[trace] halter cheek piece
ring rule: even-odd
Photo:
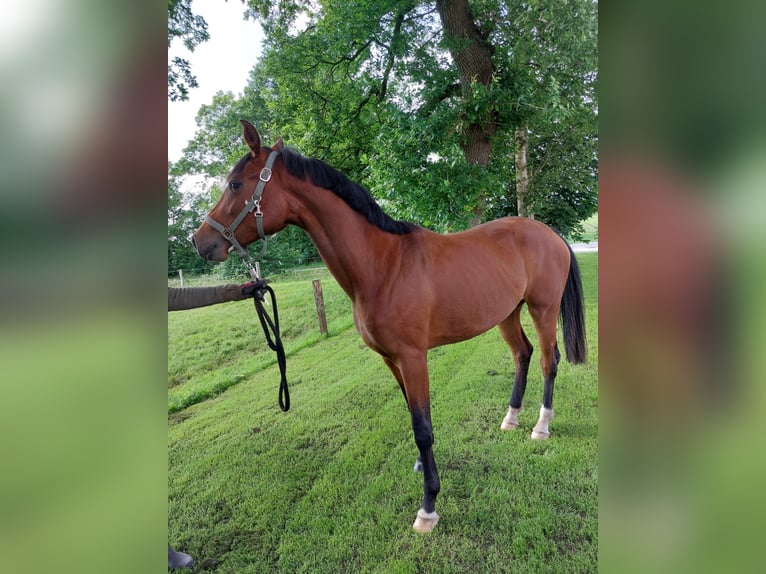
[[[261,210],[260,203],[265,187],[272,175],[272,168],[279,154],[279,151],[271,151],[266,163],[260,174],[258,183],[250,199],[245,201],[245,206],[239,214],[227,228],[208,215],[205,217],[205,222],[222,234],[225,239],[231,243],[234,248],[246,263],[253,276],[254,272],[251,259],[245,248],[235,239],[235,231],[248,213],[254,212],[259,237],[264,241],[260,252],[254,260],[260,259],[266,250],[267,241],[262,222],[263,214]]]

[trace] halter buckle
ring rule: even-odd
[[[248,272],[250,276],[253,281],[257,281],[261,280],[257,272],[256,268],[250,260],[249,259],[244,261],[247,268]]]
[[[264,167],[261,171],[259,177],[260,181],[265,182],[263,183],[270,181],[272,175],[272,171],[269,167]]]

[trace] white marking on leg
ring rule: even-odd
[[[510,430],[516,429],[518,426],[518,416],[521,409],[517,409],[509,407],[508,411],[503,420],[500,428],[505,431]]]
[[[540,440],[549,438],[550,434],[549,429],[549,424],[553,417],[553,409],[546,409],[545,407],[541,407],[540,411],[540,415],[537,423],[533,429],[530,437],[534,440]]]
[[[427,532],[431,532],[436,525],[440,517],[435,511],[430,513],[426,512],[423,508],[420,508],[415,521],[413,525],[413,529],[418,532],[424,533]]]

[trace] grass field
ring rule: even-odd
[[[539,364],[533,360],[520,429],[506,434],[499,430],[512,385],[513,358],[495,329],[468,342],[432,350],[429,357],[436,460],[443,486],[436,505],[442,519],[432,534],[418,535],[410,529],[422,495],[422,475],[411,471],[417,453],[402,393],[379,357],[365,347],[353,328],[350,302],[326,272],[314,272],[302,280],[275,284],[286,350],[292,409],[283,414],[276,405],[279,376],[273,355],[266,346],[250,301],[169,314],[168,412],[169,542],[198,559],[197,572],[229,573],[282,572],[476,573],[481,572],[595,572],[597,568],[597,426],[598,422],[597,345],[597,254],[581,254],[580,261],[586,298],[590,358],[586,366],[560,363],[551,440],[539,442],[528,439],[540,405],[542,386]],[[321,276],[330,332],[328,337],[318,335],[311,285],[314,276]],[[527,314],[524,326],[534,343],[533,330]]]

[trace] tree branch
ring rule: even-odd
[[[459,82],[455,82],[445,87],[441,93],[432,100],[425,102],[423,106],[416,111],[419,116],[428,115],[435,109],[438,104],[447,99],[453,97],[457,97],[461,95],[461,86]]]
[[[377,102],[381,103],[385,98],[387,91],[389,76],[394,64],[396,53],[394,49],[401,35],[401,29],[404,18],[408,11],[402,10],[397,14],[391,39],[390,45],[388,48],[387,46],[388,54],[380,88],[378,89]]]

